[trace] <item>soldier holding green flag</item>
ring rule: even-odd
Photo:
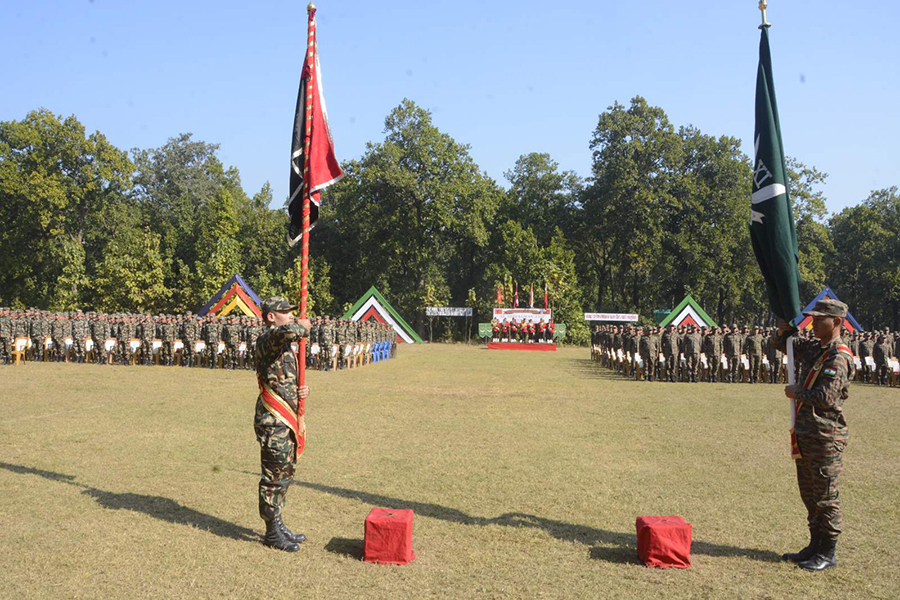
[[[797,333],[790,323],[800,315],[798,242],[789,193],[784,151],[775,96],[766,18],[766,0],[761,0],[762,21],[756,95],[753,176],[750,231],[753,248],[766,283],[770,308],[781,320],[779,346],[787,349],[789,383],[784,392],[791,401],[791,438],[792,456],[796,461],[798,484],[802,500],[807,509],[810,543],[802,551],[782,556],[807,570],[818,571],[836,566],[835,549],[842,522],[838,484],[847,432],[842,410],[849,389],[850,351],[840,342],[840,330],[847,306],[833,300],[822,300],[807,314],[813,317],[813,328],[819,341],[797,340],[805,376],[802,385],[796,385],[793,360],[796,336],[785,339],[786,333]]]

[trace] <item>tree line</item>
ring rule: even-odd
[[[324,193],[320,218],[311,238],[311,311],[318,314],[340,314],[373,283],[420,333],[425,330],[425,306],[470,306],[476,310],[475,322],[489,320],[499,286],[508,304],[518,282],[521,302],[534,283],[537,306],[546,281],[555,318],[576,342],[588,340],[582,312],[636,312],[649,322],[654,310],[670,309],[689,293],[719,322],[762,322],[771,320],[749,238],[751,163],[736,137],[706,135],[693,126],[674,127],[663,110],[636,96],[627,106],[615,103],[600,114],[591,138],[592,170],[586,178],[564,170],[546,153],[524,153],[505,174],[508,188],[487,176],[469,155],[469,147],[436,128],[429,112],[406,98],[386,116],[383,140],[369,143],[361,157],[344,162],[346,177]],[[285,243],[287,216],[267,184],[251,197],[243,190],[238,169],[221,163],[217,146],[181,133],[157,149],[120,150],[98,131],[89,135],[75,116],[63,118],[41,108],[18,120],[0,124],[0,305],[58,310],[175,313],[198,309],[235,273],[240,273],[259,295],[299,296],[299,254]],[[900,196],[896,187],[874,191],[859,203],[829,216],[822,187],[828,175],[790,158],[790,187],[798,232],[804,304],[829,284],[865,326],[900,326]],[[444,319],[434,327],[438,339],[460,339],[462,323]]]

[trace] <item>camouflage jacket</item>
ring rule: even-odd
[[[724,336],[723,345],[724,353],[727,357],[732,358],[739,356],[742,352],[743,348],[743,339],[741,335],[731,332]]]
[[[702,336],[698,333],[690,333],[685,335],[683,349],[685,355],[696,355],[701,352]]]
[[[104,342],[109,335],[110,331],[108,321],[98,320],[91,323],[91,334],[93,339],[97,342]]]
[[[263,332],[257,340],[254,354],[257,376],[264,382],[276,393],[289,403],[294,410],[298,409],[298,370],[297,358],[291,344],[309,335],[306,328],[296,323],[279,327],[270,327]]]
[[[825,355],[817,377],[810,389],[801,389],[796,392],[795,399],[801,404],[796,418],[795,431],[799,438],[822,440],[847,439],[847,426],[843,413],[843,402],[849,395],[849,387],[852,369],[852,358],[838,351],[837,346],[842,343],[839,338],[823,348],[818,340],[805,340],[795,338],[794,345],[795,357],[801,364],[801,377],[797,383],[802,386],[810,371],[820,358]],[[784,350],[784,342],[779,343],[779,349]]]
[[[12,335],[12,321],[10,317],[6,316],[0,316],[0,339],[10,339]]]
[[[749,356],[762,356],[763,352],[763,348],[764,338],[759,335],[755,335],[751,334],[745,338],[744,347],[745,353]]]

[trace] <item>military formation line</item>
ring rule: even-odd
[[[776,348],[776,329],[733,325],[729,327],[645,327],[613,325],[596,326],[591,334],[591,358],[604,366],[632,379],[670,382],[787,383],[787,357]],[[900,387],[900,334],[886,329],[874,332],[855,332],[844,338],[854,357],[854,381]],[[812,331],[805,331],[802,336],[812,340]]]
[[[254,369],[254,345],[266,326],[259,318],[245,316],[235,317],[198,316],[188,312],[182,315],[116,314],[71,312],[55,313],[33,309],[18,311],[0,307],[0,363],[5,364],[42,361],[129,365],[154,365],[235,369]],[[389,325],[373,322],[356,322],[324,316],[313,319],[306,351],[308,367],[325,371],[362,366],[396,356],[396,334]]]

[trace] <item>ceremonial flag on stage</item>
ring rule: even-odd
[[[502,307],[503,298],[502,297],[502,290],[500,285],[498,285],[497,292],[497,305],[498,307]]]
[[[776,101],[768,36],[769,24],[765,22],[765,4],[759,5],[763,11],[756,92],[753,175],[750,232],[753,249],[766,283],[770,308],[775,315],[788,322],[798,316],[801,310],[799,291],[800,284],[798,243],[789,194],[786,164]],[[794,427],[800,404],[791,399],[791,452],[793,459],[801,458]],[[787,345],[789,385],[794,385],[793,341],[788,337]]]
[[[516,282],[515,287],[514,304],[514,308],[518,308],[519,306],[518,293],[518,285]]]
[[[545,280],[545,285],[544,304],[544,308],[547,309],[549,308],[548,297],[548,290],[547,283]]]
[[[529,307],[532,308],[534,307],[534,299],[533,284],[531,284],[530,287],[530,296]]]
[[[303,197],[308,194],[310,201],[309,228],[313,227],[318,217],[321,190],[339,181],[344,175],[336,158],[326,112],[316,38],[315,8],[310,6],[308,13],[308,31],[306,53],[300,81],[294,120],[291,148],[291,158],[288,239],[291,246],[299,241],[303,231]]]
[[[753,248],[766,283],[770,308],[774,314],[788,322],[800,314],[801,306],[799,294],[800,277],[798,264],[799,258],[797,237],[789,194],[786,164],[775,95],[768,36],[768,24],[761,27],[760,54],[757,78],[756,95],[753,176],[750,231]]]

